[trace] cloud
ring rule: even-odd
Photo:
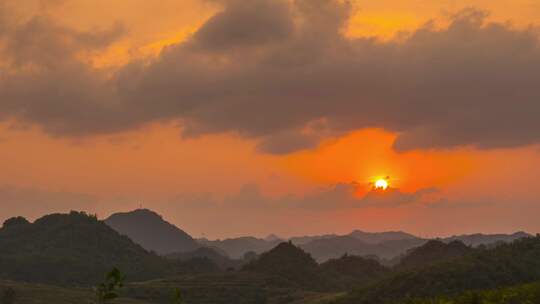
[[[483,198],[474,200],[452,199],[445,198],[441,198],[431,203],[426,205],[427,207],[435,209],[451,210],[462,209],[480,208],[499,207],[503,205],[512,205],[507,202],[502,203],[496,200]]]
[[[300,150],[303,150],[317,147],[319,142],[326,137],[331,136],[331,131],[325,129],[324,121],[309,123],[305,128],[298,130],[288,130],[280,131],[261,137],[256,147],[258,151],[274,154],[286,154]]]
[[[315,210],[321,210],[349,208],[356,208],[360,207],[359,203],[360,201],[356,194],[357,190],[358,184],[354,183],[339,183],[329,188],[324,189],[308,194],[301,199],[297,205],[298,207]]]
[[[433,195],[438,193],[438,189],[432,188],[421,189],[412,193],[403,192],[395,188],[389,188],[384,191],[374,189],[362,196],[358,196],[358,183],[339,183],[334,185],[313,191],[302,196],[291,194],[273,198],[263,195],[256,184],[246,184],[236,193],[225,197],[221,200],[204,193],[181,194],[172,199],[170,203],[191,210],[211,209],[214,213],[217,210],[240,210],[258,213],[279,212],[285,210],[293,210],[316,211],[365,208],[394,208],[407,205],[418,204],[428,205],[437,203],[441,198],[433,198]]]
[[[3,48],[3,54],[7,56],[9,61],[16,67],[27,66],[32,66],[37,68],[56,69],[67,64],[75,64],[77,53],[83,51],[90,52],[102,49],[107,47],[125,34],[125,29],[121,24],[117,24],[110,29],[91,31],[78,31],[58,25],[49,17],[40,15],[32,18],[22,23],[14,25],[4,32],[4,36],[5,44]]]
[[[366,194],[363,198],[359,200],[359,205],[365,207],[397,207],[410,204],[419,203],[426,203],[425,198],[432,194],[438,193],[438,189],[434,188],[426,188],[418,190],[412,193],[407,193],[403,192],[398,189],[394,188],[389,188],[383,191],[375,189]]]
[[[101,132],[106,133],[126,128],[126,123],[120,117],[123,112],[123,106],[119,106],[119,98],[113,83],[106,76],[105,71],[96,70],[79,59],[84,54],[97,52],[106,48],[123,36],[127,30],[120,24],[104,30],[80,31],[59,25],[46,15],[38,15],[22,22],[4,21],[8,23],[0,33],[0,57],[7,67],[0,71],[0,120],[16,118],[21,124],[37,124],[51,135],[90,135]],[[0,11],[0,26],[2,20]],[[120,126],[117,121],[123,121]]]
[[[319,209],[364,208],[394,208],[407,205],[432,203],[434,198],[429,196],[439,193],[438,189],[432,188],[421,189],[411,193],[403,192],[399,189],[395,188],[388,188],[385,190],[373,189],[362,196],[358,196],[358,189],[359,185],[356,183],[339,183],[330,188],[307,195],[302,200],[300,206],[308,208]]]
[[[204,24],[187,40],[165,48],[158,58],[147,62],[132,62],[118,70],[113,76],[91,68],[76,60],[78,52],[103,48],[119,37],[122,31],[118,28],[83,33],[56,26],[49,20],[39,18],[3,29],[4,55],[11,59],[13,71],[0,73],[0,118],[15,118],[26,123],[40,125],[45,131],[57,136],[81,136],[119,132],[157,121],[178,121],[185,136],[230,132],[259,140],[258,150],[265,152],[281,154],[314,147],[324,138],[335,137],[361,128],[382,128],[399,134],[393,147],[398,150],[449,148],[466,145],[481,148],[514,147],[540,143],[540,122],[536,115],[540,110],[540,87],[537,80],[540,67],[539,32],[534,28],[516,29],[507,24],[489,23],[484,12],[470,8],[452,16],[448,27],[441,30],[428,24],[398,40],[383,42],[370,38],[348,38],[343,33],[353,12],[351,3],[335,0],[263,1],[218,1],[225,7]],[[28,63],[39,67],[30,73],[19,67]],[[305,132],[312,124],[317,124],[320,132]]]
[[[291,13],[285,2],[271,1],[266,0],[245,2],[245,1],[234,0],[232,1],[227,1],[224,10],[211,17],[204,25],[200,27],[194,35],[192,42],[197,51],[201,50],[212,52],[219,52],[237,48],[254,46],[260,47],[270,43],[276,43],[288,38],[292,31],[293,25]]]

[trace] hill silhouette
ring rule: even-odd
[[[472,248],[465,245],[463,242],[455,240],[448,243],[438,240],[430,240],[425,244],[416,248],[409,250],[409,252],[401,258],[400,263],[395,267],[401,270],[424,267],[435,263],[449,260],[462,257],[473,252]]]
[[[253,272],[276,276],[284,278],[302,287],[313,290],[323,290],[331,288],[331,284],[328,279],[324,276],[319,266],[310,255],[290,242],[283,242],[271,250],[260,255],[258,259],[244,266],[244,270],[253,271]]]
[[[371,283],[383,278],[389,274],[391,270],[381,265],[378,261],[357,256],[345,255],[337,259],[331,259],[326,262],[321,264],[320,266],[325,275],[331,278],[342,290],[346,290]]]
[[[73,285],[82,285],[93,284],[102,279],[103,274],[115,266],[123,269],[128,278],[134,280],[146,279],[158,277],[170,272],[170,265],[163,259],[148,252],[140,246],[134,243],[127,237],[121,235],[95,217],[80,212],[72,212],[68,214],[54,214],[45,216],[31,223],[21,218],[8,219],[0,230],[0,278],[23,281]]]
[[[173,253],[193,251],[200,246],[192,237],[182,230],[166,221],[158,214],[147,209],[140,209],[129,212],[113,214],[105,220],[105,223],[120,233],[127,236],[147,250],[156,252],[157,254],[164,255]]]
[[[390,270],[381,265],[375,260],[354,256],[345,255],[337,259],[330,260],[320,265],[312,258],[310,254],[289,242],[283,242],[271,250],[262,254],[255,260],[245,266],[244,270],[280,277],[286,279],[302,288],[310,290],[325,291],[338,291],[350,289],[356,286],[373,282],[386,276]]]

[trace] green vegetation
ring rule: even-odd
[[[271,275],[287,279],[291,284],[307,290],[328,292],[348,290],[358,286],[366,285],[384,277],[390,273],[390,270],[384,267],[374,260],[355,256],[345,255],[338,259],[332,259],[320,265],[316,263],[312,256],[300,249],[290,242],[286,243],[282,243],[273,249],[260,255],[260,257],[244,267],[245,270]]]
[[[167,304],[171,303],[171,290],[178,288],[182,293],[184,303],[207,304],[249,304],[282,303],[282,299],[290,297],[295,300],[303,299],[305,292],[294,287],[290,287],[286,280],[276,277],[248,272],[221,272],[214,273],[182,275],[163,279],[144,282],[126,284],[121,293],[122,297],[136,299],[148,303],[160,303]]]
[[[416,268],[420,268],[432,265],[442,261],[447,261],[465,256],[472,253],[475,250],[459,241],[455,240],[447,244],[439,240],[432,240],[419,247],[412,249],[403,257],[401,259],[399,263],[396,267],[399,270],[407,270]]]
[[[142,280],[161,277],[170,273],[173,268],[166,260],[148,252],[128,238],[119,234],[93,216],[84,213],[72,212],[68,214],[56,214],[45,216],[31,223],[19,218],[8,220],[0,230],[0,278],[20,281],[67,285],[90,286],[101,280],[103,274],[116,266],[126,270],[126,274],[133,280]]]
[[[400,300],[404,298],[427,298],[439,296],[452,296],[468,290],[495,289],[495,288],[540,280],[540,236],[518,240],[510,244],[506,244],[490,250],[486,249],[477,249],[461,258],[434,264],[430,266],[400,272],[369,286],[358,289],[342,299],[337,303],[383,303]]]
[[[125,270],[126,277],[137,281],[164,277],[181,273],[220,271],[218,267],[211,261],[205,258],[191,259],[180,261],[166,259],[155,254],[147,251],[126,237],[121,235],[95,217],[84,213],[72,212],[68,214],[56,214],[45,216],[31,223],[22,218],[13,218],[6,221],[0,231],[0,279],[6,279],[19,281],[69,286],[92,286],[101,280],[102,275],[114,267],[118,267]]]
[[[484,291],[467,291],[460,295],[451,298],[447,297],[439,297],[428,299],[412,299],[405,301],[395,302],[401,304],[483,304],[533,304],[540,303],[540,281],[533,283]]]
[[[368,259],[356,256],[345,255],[338,259],[332,259],[320,265],[321,270],[327,278],[331,279],[334,285],[336,285],[338,290],[348,290],[374,282],[387,276],[390,274],[390,269],[383,266],[377,261],[372,259]]]
[[[16,293],[14,289],[10,287],[11,288],[6,288],[2,293],[0,300],[0,303],[3,304],[11,304],[15,303],[16,295]]]
[[[94,303],[95,295],[95,291],[90,288],[62,287],[41,284],[7,281],[0,281],[0,296],[2,291],[10,288],[15,291],[16,298],[14,304],[71,304],[76,303],[87,304]],[[148,302],[140,301],[133,299],[129,299],[125,297],[120,297],[111,302],[111,304],[149,304]]]
[[[273,249],[264,253],[256,260],[245,266],[244,269],[255,272],[284,278],[297,285],[310,290],[326,290],[330,288],[330,283],[320,270],[319,266],[309,254],[289,242],[280,244]]]
[[[174,292],[173,301],[172,303],[175,304],[185,304],[184,300],[183,299],[182,293],[181,293],[180,289],[176,288]]]
[[[124,277],[121,273],[117,268],[113,268],[113,270],[106,275],[104,282],[99,284],[96,288],[96,292],[97,304],[103,304],[108,302],[114,299],[118,298],[118,289],[123,288]]]

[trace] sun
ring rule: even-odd
[[[385,189],[387,189],[389,185],[387,180],[381,178],[381,179],[376,180],[375,185],[375,189],[387,190]]]

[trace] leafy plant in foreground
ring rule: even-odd
[[[98,304],[103,304],[108,302],[118,297],[117,290],[123,287],[124,275],[117,268],[113,268],[106,276],[104,282],[99,284],[96,288],[96,295]]]
[[[8,288],[4,290],[0,299],[0,303],[3,304],[11,304],[15,303],[16,294],[14,289],[12,288]]]
[[[185,304],[183,297],[180,290],[177,287],[174,292],[173,302],[171,303],[176,304]]]

